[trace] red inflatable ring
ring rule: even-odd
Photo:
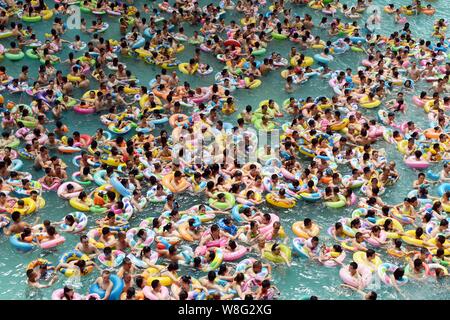
[[[224,45],[226,46],[241,47],[241,45],[237,40],[233,39],[226,39],[228,40],[224,41]]]

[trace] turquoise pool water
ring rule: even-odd
[[[359,295],[342,288],[337,268],[326,268],[311,261],[295,259],[291,268],[279,265],[275,266],[273,273],[274,282],[282,292],[281,299],[297,299],[305,295],[314,294],[323,299],[358,299]],[[0,299],[49,299],[53,290],[62,287],[67,279],[62,276],[52,288],[40,290],[30,289],[26,286],[25,267],[31,260],[42,257],[56,263],[60,255],[73,247],[79,236],[65,234],[67,242],[53,251],[44,251],[38,250],[25,254],[19,254],[10,245],[6,237],[0,235]],[[280,216],[282,223],[290,238],[294,237],[290,227],[293,222],[309,217],[316,219],[325,230],[343,216],[349,216],[354,208],[330,209],[321,204],[314,204],[299,202],[295,208],[287,210],[280,210],[262,205],[261,209],[265,212],[276,212]],[[375,282],[369,287],[378,292],[380,299],[449,299],[448,282],[438,283],[433,280],[425,283],[413,282],[402,288],[404,296],[400,296],[393,288]],[[240,109],[249,104],[255,107],[261,100],[270,98],[280,103],[290,96],[283,91],[284,81],[276,71],[262,78],[263,84],[255,90],[239,90],[234,93]],[[394,147],[380,140],[375,146],[386,149],[389,159],[396,160],[401,179],[395,186],[389,188],[383,198],[389,204],[398,203],[403,199],[411,188],[417,173],[403,165],[402,158]],[[433,16],[408,17],[415,36],[430,38],[433,22],[436,18],[448,18],[446,1],[432,1],[438,12]],[[32,222],[39,215],[43,219],[58,220],[74,210],[68,203],[58,198],[55,193],[44,193],[48,205],[38,213],[25,219]],[[71,131],[77,130],[83,133],[93,134],[98,127],[103,127],[95,115],[84,116],[69,111],[63,116],[63,121],[68,124]],[[292,95],[298,97],[325,95],[330,97],[334,94],[325,80],[316,78],[297,88]],[[129,70],[138,77],[144,86],[159,72],[159,68],[131,58],[123,58]],[[355,68],[363,58],[362,54],[350,52],[339,56],[329,65],[333,69]],[[22,65],[26,63],[35,77],[38,62],[28,59],[16,62],[4,60],[0,64],[5,66],[9,74],[17,76]],[[401,120],[411,119],[424,128],[428,123],[426,115],[411,105],[407,114],[396,116]],[[192,87],[210,85],[213,81],[214,74],[204,77],[179,75],[180,79],[190,82]],[[286,57],[290,48],[296,45],[291,42],[274,40],[269,45],[268,52],[277,51]],[[143,218],[156,215],[162,210],[161,205],[147,207],[144,213],[136,215],[132,218],[131,226],[136,226]],[[205,201],[204,197],[185,194],[178,197],[183,209]],[[387,34],[400,28],[393,23],[393,16],[382,12],[382,33]],[[106,39],[119,37],[118,20],[105,16],[105,20],[110,24],[110,28],[102,35]],[[320,21],[321,13],[303,6],[292,6],[293,11],[302,15],[309,12],[317,25]],[[40,39],[51,27],[51,22],[46,21],[38,24],[31,24]],[[218,72],[223,66],[211,55],[202,52],[202,59],[213,67]],[[193,54],[195,48],[187,43],[185,51],[178,55],[180,61],[188,61]],[[27,103],[31,101],[28,95],[12,96],[4,93],[5,98],[18,102]],[[62,38],[70,40],[77,34],[81,34],[82,40],[88,41],[90,37],[75,30],[69,30]],[[82,278],[83,287],[80,292],[85,293],[97,274]],[[240,13],[226,14],[226,21],[241,19]],[[31,168],[30,163],[26,163],[24,170],[28,170],[37,178],[42,175]],[[61,64],[56,67],[65,74],[69,72],[68,65]],[[320,239],[330,245],[332,241],[324,231]],[[392,1],[374,0],[375,4],[381,7]],[[185,27],[187,35],[192,35],[194,29],[186,23]],[[363,110],[364,114],[374,117],[377,110]],[[326,38],[324,31],[317,28],[312,32]],[[60,56],[66,58],[70,50],[66,46]],[[72,156],[61,156],[66,163],[71,164]],[[90,215],[88,228],[94,226],[94,216]],[[427,89],[426,85],[421,84],[416,88],[416,92]],[[234,121],[238,112],[223,119]],[[396,5],[407,5],[411,1],[396,1]],[[0,42],[7,47],[11,39],[2,39]],[[383,255],[383,260],[395,262],[394,258]],[[88,21],[93,20],[95,16],[82,14]],[[138,1],[134,3],[139,9],[145,1]],[[75,90],[75,96],[79,96],[85,91]],[[313,51],[305,50],[305,55],[313,55]],[[412,94],[407,94],[407,102],[411,102]],[[357,1],[340,1],[354,5]],[[290,117],[286,115],[283,121],[289,121]],[[92,89],[98,84],[92,81]],[[69,174],[74,172],[70,164]],[[201,0],[202,5],[210,2]],[[48,126],[53,130],[53,123]],[[434,171],[441,167],[435,166]]]

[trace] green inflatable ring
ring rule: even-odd
[[[72,174],[72,180],[76,182],[81,185],[87,186],[92,184],[92,181],[88,180],[87,181],[83,181],[78,178],[78,176],[73,175],[78,172],[74,172],[74,174]]]
[[[107,211],[107,209],[97,205],[94,205],[90,207],[90,212],[95,213],[103,213]]]
[[[101,11],[91,10],[91,14],[92,13],[96,15],[105,15],[106,13],[106,11]]]
[[[364,52],[364,50],[358,47],[356,47],[352,46],[351,49],[351,51],[356,52]]]
[[[274,39],[279,40],[284,40],[288,38],[286,35],[281,34],[274,31],[271,34]]]
[[[210,198],[208,202],[211,207],[218,210],[226,210],[231,209],[234,205],[236,200],[235,199],[234,195],[230,194],[232,193],[224,192],[217,192],[213,195],[216,196],[221,193],[222,193],[226,196],[225,197],[226,202],[217,202],[219,201],[213,198]]]
[[[266,53],[266,49],[264,48],[260,48],[262,49],[252,51],[252,55],[255,56],[260,56],[265,54]]]
[[[15,139],[14,141],[7,145],[7,147],[9,147],[13,149],[15,149],[20,145],[20,141],[19,139]]]
[[[72,107],[76,105],[77,103],[78,105],[78,101],[75,98],[69,97],[69,100],[67,104],[65,104],[69,107]],[[63,99],[63,96],[61,96],[57,98],[57,101],[61,102],[65,101]]]
[[[433,257],[432,260],[432,262],[437,263],[438,263],[443,266],[446,267],[448,267],[450,263],[448,261],[442,260],[436,257]]]
[[[271,121],[269,121],[267,128],[262,129],[262,118],[258,118],[260,119],[255,119],[255,121],[253,121],[253,124],[256,129],[263,131],[271,131],[275,129],[275,123]]]
[[[45,62],[47,61],[42,58],[39,59],[39,60],[41,64],[45,64]],[[54,65],[58,63],[58,61],[54,61],[50,60],[50,62],[53,66]]]
[[[20,53],[14,54],[7,52],[3,55],[6,57],[6,58],[12,61],[16,61],[20,60],[24,58],[25,54],[21,51]]]
[[[125,18],[127,22],[128,26],[132,26],[134,24],[135,20],[133,17],[129,17]]]
[[[95,65],[96,61],[95,59],[90,59],[90,62],[89,59],[84,56],[80,56],[82,57],[77,58],[77,60],[81,60],[80,61],[89,63],[91,66]]]
[[[36,122],[38,121],[32,118],[34,120],[30,120],[22,119],[23,118],[19,119],[18,118],[17,122],[21,122],[23,123],[25,127],[29,128],[33,128],[32,129],[36,127],[38,122]]]
[[[346,204],[346,198],[342,195],[338,195],[338,196],[340,200],[335,202],[329,201],[324,202],[324,203],[327,207],[334,208],[341,208],[345,206]]]
[[[204,37],[203,36],[199,36],[197,40],[188,40],[188,43],[194,45],[198,45],[202,43],[203,43],[204,39]]]
[[[91,9],[88,8],[81,5],[80,6],[80,11],[84,13],[91,13]]]
[[[28,16],[22,15],[22,20],[25,22],[32,22],[32,23],[41,21],[42,19],[42,17],[40,15],[36,16]]]
[[[267,246],[265,252],[264,250],[263,257],[266,259],[271,261],[275,263],[285,263],[284,259],[280,256],[275,256],[272,252],[266,251],[267,250]],[[279,244],[280,251],[283,252],[288,260],[289,261],[291,261],[292,257],[292,253],[290,248],[283,244]]]
[[[39,57],[35,52],[33,48],[31,48],[27,50],[26,49],[25,54],[28,58],[36,60],[40,58]]]

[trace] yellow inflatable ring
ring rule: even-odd
[[[364,265],[368,267],[372,272],[376,272],[379,266],[383,263],[379,256],[376,256],[371,264],[367,261],[366,255],[366,251],[358,251],[353,254],[353,261],[357,263],[359,265]],[[373,264],[374,266],[370,265]]]
[[[93,200],[88,198],[88,203],[90,203],[91,204],[86,204],[80,201],[81,200],[77,198],[79,197],[74,197],[69,200],[69,204],[75,209],[79,211],[86,212],[90,211],[90,208],[93,204]]]
[[[188,70],[189,63],[181,63],[178,65],[178,69],[184,74],[192,75],[196,73],[198,69],[198,64],[195,64],[190,72]]]
[[[378,225],[383,226],[386,220],[386,219],[390,219],[392,222],[395,230],[396,230],[399,232],[404,232],[404,229],[400,222],[398,220],[391,218],[384,218],[379,220],[375,223]],[[399,239],[400,237],[397,232],[386,232],[387,236],[387,238],[392,239]]]
[[[380,106],[381,102],[380,100],[376,99],[374,101],[370,102],[368,100],[368,96],[365,96],[359,100],[360,107],[361,106],[365,108],[375,108],[379,106]]]
[[[188,181],[183,177],[181,178],[180,183],[177,187],[174,187],[171,182],[174,178],[174,173],[170,173],[162,178],[161,183],[162,185],[168,189],[173,193],[179,193],[185,191],[190,185]]]
[[[307,67],[310,66],[314,63],[314,59],[313,58],[309,56],[305,56],[305,57],[301,65],[299,66],[303,67]],[[290,63],[292,67],[298,66],[298,63],[296,58],[295,56],[290,59]]]
[[[142,273],[143,278],[145,279],[148,286],[151,286],[152,281],[155,280],[159,280],[160,284],[164,286],[169,286],[172,284],[172,280],[170,277],[166,276],[154,276],[154,275],[159,273],[159,270],[155,268],[151,267],[147,269]]]
[[[81,77],[77,76],[74,76],[70,74],[67,75],[67,80],[71,82],[78,82],[82,81]]]
[[[42,16],[42,19],[45,20],[50,20],[53,16],[53,11],[51,10],[42,10],[41,12]]]
[[[147,94],[143,94],[145,95],[142,95],[139,101],[139,104],[142,109],[147,108],[146,104],[149,99],[149,95]],[[154,96],[154,100],[157,106],[160,105],[162,105],[162,103],[160,99],[158,97]]]
[[[421,239],[416,239],[415,234],[415,230],[409,230],[405,232],[405,235],[402,235],[401,238],[404,242],[410,245],[420,247],[424,247],[426,238],[423,234],[421,237]]]
[[[304,226],[304,222],[302,221],[296,221],[292,226],[292,230],[294,233],[296,235],[301,238],[308,239],[312,237],[309,235],[312,234],[312,236],[318,236],[320,231],[320,230],[317,224],[315,223],[313,223],[311,229],[310,228],[310,234],[308,234],[308,233],[304,231],[305,227]]]
[[[260,86],[262,82],[260,79],[256,79],[251,82],[250,83],[250,78],[246,77],[244,79],[246,87],[250,89],[254,89]]]
[[[13,210],[11,212],[17,211],[18,212],[22,215],[28,215],[34,213],[36,210],[36,204],[34,200],[28,197],[26,198],[20,199],[24,201],[25,208],[22,209],[18,208],[18,203],[16,202],[12,208],[11,210]]]
[[[288,199],[290,198],[284,199],[276,199],[275,195],[271,193],[270,193],[266,195],[266,200],[269,204],[282,208],[293,208],[296,204],[296,203],[295,199]]]

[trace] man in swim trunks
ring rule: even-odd
[[[95,284],[97,284],[100,288],[101,289],[105,291],[105,294],[102,300],[109,300],[110,295],[113,288],[113,284],[111,280],[110,279],[110,271],[106,270],[103,270],[101,276],[96,279]]]
[[[22,221],[21,220],[21,215],[18,211],[14,211],[11,216],[12,222],[9,228],[5,228],[4,231],[5,235],[10,236],[8,235],[18,234],[24,231],[25,228],[31,228],[31,225],[26,222]],[[39,219],[38,217],[33,224],[36,224]]]
[[[49,283],[44,285],[44,284],[39,283],[40,278],[40,274],[32,269],[28,269],[26,273],[27,277],[27,284],[31,287],[40,289],[45,288],[47,288],[53,285],[58,279],[59,278],[55,275],[53,276]]]
[[[91,258],[95,258],[100,252],[99,251],[93,244],[89,243],[89,240],[87,236],[86,235],[82,235],[80,238],[80,242],[76,245],[75,249],[87,255]]]

